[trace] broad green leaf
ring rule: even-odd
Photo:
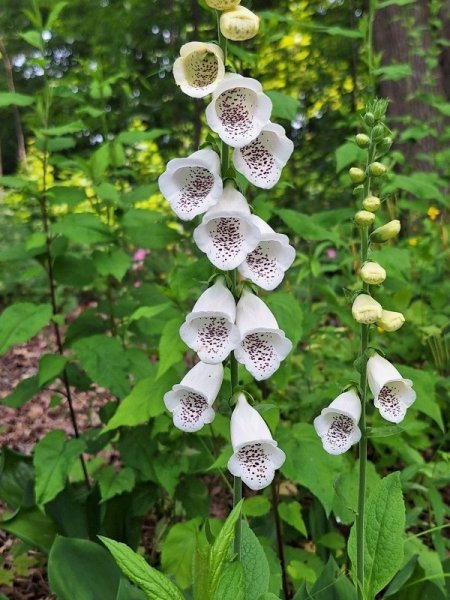
[[[33,183],[26,179],[20,177],[12,176],[0,176],[0,185],[10,188],[24,189],[29,187],[33,185]]]
[[[21,539],[28,545],[39,549],[46,553],[50,550],[57,532],[56,527],[53,521],[36,507],[30,508],[21,508],[12,516],[4,520],[0,521],[0,529],[1,529]]]
[[[272,117],[275,118],[285,119],[291,121],[296,117],[299,106],[299,100],[279,91],[265,91],[265,94],[271,99],[273,107],[272,110]]]
[[[57,223],[52,228],[53,233],[63,234],[72,241],[81,244],[89,244],[106,242],[111,239],[111,235],[107,225],[100,220],[97,216],[91,213],[76,213],[66,215]]]
[[[420,411],[428,416],[436,422],[443,432],[445,429],[441,410],[436,397],[435,388],[439,378],[429,371],[422,369],[416,369],[412,367],[401,365],[400,370],[403,377],[412,380],[413,384],[413,389],[415,389],[417,396],[415,401],[411,408]]]
[[[36,481],[35,485],[36,501],[38,505],[43,505],[53,499],[64,487],[67,479],[69,468],[85,449],[85,441],[81,439],[74,439],[68,440],[63,431],[58,430],[54,430],[49,433],[36,444],[34,451],[33,463],[35,470]]]
[[[36,375],[22,380],[18,385],[15,390],[5,397],[0,400],[0,404],[14,408],[19,408],[25,404],[29,400],[41,390],[38,381],[38,376]]]
[[[153,318],[158,315],[165,310],[171,306],[168,302],[163,304],[159,304],[154,306],[147,306],[141,307],[136,310],[129,316],[129,322],[137,320],[141,318],[149,319]]]
[[[66,356],[62,356],[58,354],[46,354],[41,357],[39,363],[38,379],[40,388],[41,387],[52,381],[63,371],[68,359]]]
[[[297,235],[302,239],[316,241],[328,240],[338,244],[339,240],[337,234],[330,230],[323,227],[315,222],[314,216],[300,213],[290,209],[280,209],[277,212],[286,225]]]
[[[53,205],[63,204],[67,204],[69,208],[73,208],[85,200],[86,198],[84,191],[78,188],[67,186],[54,186],[48,189],[48,194],[49,202]]]
[[[395,472],[382,479],[373,490],[368,499],[366,505],[364,563],[365,567],[364,578],[364,592],[369,600],[373,600],[378,592],[388,584],[400,568],[402,564],[404,551],[405,507],[402,492],[399,472]],[[348,545],[348,552],[356,573],[356,523],[352,527]]]
[[[159,344],[159,361],[158,378],[168,371],[172,366],[182,360],[186,347],[186,346],[179,336],[179,330],[184,320],[184,317],[178,317],[167,322],[164,327]]]
[[[243,514],[246,516],[255,517],[262,516],[266,514],[270,511],[271,505],[268,499],[264,496],[258,495],[260,496],[254,496],[245,499],[243,507]]]
[[[169,244],[179,239],[179,234],[175,229],[169,228],[165,222],[165,218],[161,213],[140,209],[131,209],[125,213],[122,222],[122,226],[125,234],[133,244],[142,248],[155,249],[160,249],[164,248]]]
[[[52,307],[48,304],[44,304],[38,305],[30,303],[16,303],[5,309],[0,316],[0,355],[4,354],[7,350],[13,346],[27,341],[39,332],[49,321],[52,315]]]
[[[244,570],[240,562],[235,562],[226,565],[220,578],[217,589],[213,597],[213,600],[246,600],[245,591],[245,585]]]
[[[60,1],[55,4],[52,8],[47,18],[45,26],[45,30],[51,30],[54,24],[63,10],[69,3],[68,1]]]
[[[35,99],[31,96],[23,94],[18,93],[6,92],[0,92],[0,108],[3,107],[12,105],[21,106],[28,106],[32,104]]]
[[[169,532],[162,545],[161,558],[161,563],[163,571],[169,575],[174,576],[177,584],[183,589],[189,588],[193,581],[193,558],[196,546],[196,539],[201,519],[197,518],[186,522],[176,524],[170,528]]]
[[[299,301],[293,295],[283,291],[274,291],[265,298],[265,302],[275,315],[279,326],[285,333],[288,338],[292,341],[294,350],[303,336],[303,312]]]
[[[34,505],[34,472],[32,464],[31,457],[23,455],[4,446],[0,455],[0,497],[11,509],[18,509],[20,506],[25,507],[30,507]]]
[[[115,496],[123,493],[132,491],[135,483],[135,474],[133,469],[126,467],[122,468],[118,471],[111,466],[108,465],[100,470],[97,474],[96,477],[99,484],[102,502],[104,502]]]
[[[383,595],[383,599],[390,597],[397,593],[411,577],[413,573],[418,559],[418,555],[414,554],[406,563],[402,568],[397,574],[391,582],[389,586]]]
[[[67,253],[55,258],[53,270],[54,276],[57,282],[72,288],[82,288],[92,284],[96,278],[97,274],[92,261],[90,258],[78,256],[72,253]]]
[[[343,456],[331,456],[324,451],[321,443],[312,425],[304,423],[298,423],[288,429],[281,429],[278,438],[280,447],[284,450],[287,456],[282,472],[287,478],[303,485],[313,493],[321,502],[327,514],[330,512],[335,495],[333,485],[342,471],[343,461]]]
[[[295,600],[356,600],[356,593],[354,585],[351,582],[339,568],[334,559],[330,556],[327,565],[317,579],[309,592],[304,588],[295,596]]]
[[[364,157],[364,151],[360,148],[357,145],[354,141],[346,142],[337,148],[335,152],[336,164],[336,173],[338,173],[348,166],[360,163]]]
[[[63,136],[68,134],[77,133],[86,129],[85,124],[81,120],[77,120],[69,123],[65,125],[59,126],[54,127],[41,130],[42,134],[50,136]]]
[[[410,77],[412,73],[411,65],[406,63],[407,64],[396,64],[384,65],[374,70],[374,73],[379,76],[381,81],[387,80],[390,81],[398,81],[402,79]]]
[[[283,502],[279,504],[278,509],[279,514],[282,520],[284,521],[294,528],[299,532],[306,537],[307,533],[306,527],[301,513],[301,506],[296,500],[288,503]]]
[[[126,353],[118,339],[110,337],[106,335],[95,335],[87,338],[79,339],[72,344],[72,347],[78,356],[82,367],[93,381],[98,384],[109,389],[116,395],[121,398],[127,395],[129,391],[128,374],[128,358]]]
[[[194,600],[201,600],[208,597],[209,591],[210,569],[210,555],[211,547],[207,540],[204,528],[196,534],[196,545],[193,557],[193,596]]]
[[[113,275],[117,281],[121,282],[129,268],[131,264],[131,257],[121,249],[114,249],[109,252],[102,252],[96,251],[94,254],[93,259],[95,267],[100,275],[104,276]]]
[[[170,129],[153,129],[149,131],[128,131],[119,133],[117,137],[118,141],[122,143],[127,145],[131,145],[154,140],[164,135],[171,133]]]
[[[41,36],[39,32],[37,31],[30,30],[19,34],[21,38],[25,40],[27,43],[36,48],[40,50],[44,49],[43,48],[43,41]]]
[[[143,556],[137,554],[124,544],[102,536],[98,536],[111,553],[122,572],[134,583],[143,590],[149,600],[184,600],[183,596],[177,587],[168,579],[158,571],[149,565],[148,565]]]
[[[115,204],[120,204],[120,195],[118,191],[114,185],[108,182],[103,182],[98,185],[94,186],[94,191],[100,199],[113,202]]]
[[[269,565],[263,549],[258,539],[245,521],[242,524],[241,555],[241,562],[244,570],[245,586],[245,600],[257,600],[260,596],[268,591],[270,575]]]
[[[48,574],[51,591],[57,596],[58,600],[78,600],[115,599],[119,588],[120,572],[110,554],[100,545],[89,540],[61,537],[57,537],[50,552],[48,563]]]
[[[228,554],[229,548],[234,536],[235,525],[237,520],[241,518],[241,513],[243,501],[242,499],[233,509],[226,520],[220,532],[212,545],[210,557],[210,566],[209,595],[213,597],[217,588]]]
[[[422,540],[414,536],[406,538],[404,547],[405,553],[405,558],[409,558],[417,554],[418,557],[418,563],[423,570],[426,577],[433,581],[433,583],[445,593],[445,578],[442,563],[437,553],[422,542]]]
[[[435,200],[439,202],[443,202],[444,198],[441,192],[435,184],[429,174],[420,172],[416,172],[410,175],[405,175],[395,174],[392,179],[386,187],[385,191],[388,192],[394,191],[399,188],[408,192],[420,199],[425,200]]]

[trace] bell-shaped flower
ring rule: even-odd
[[[388,421],[395,423],[401,422],[405,416],[408,407],[412,405],[416,398],[416,394],[412,387],[412,381],[408,379],[404,379],[399,372],[391,363],[381,356],[376,353],[367,361],[367,374],[369,386],[374,397],[374,401],[375,407],[379,409],[381,416]]]
[[[392,332],[396,331],[402,327],[405,321],[405,318],[403,314],[399,312],[383,310],[381,317],[377,322],[377,326],[381,328],[387,332]]]
[[[196,351],[201,361],[211,364],[219,363],[226,359],[229,354],[238,345],[240,338],[239,330],[235,324],[236,308],[234,297],[224,284],[224,280],[221,276],[216,282],[201,295],[194,306],[192,311],[187,317],[180,329],[180,337],[190,348]]]
[[[272,313],[262,300],[245,288],[237,305],[236,322],[240,332],[241,340],[239,345],[235,350],[235,356],[238,361],[243,364],[256,380],[263,380],[268,378],[279,368],[281,361],[285,359],[292,348],[292,344],[283,331],[279,329],[277,321]]]
[[[314,419],[314,427],[322,442],[324,450],[330,454],[336,455],[346,452],[351,446],[359,441],[361,437],[361,432],[358,425],[361,414],[361,401],[354,389],[350,389],[337,397],[328,407],[323,409],[320,415]]]
[[[220,11],[229,10],[234,8],[238,5],[240,4],[240,0],[205,0],[206,4],[210,7]]]
[[[196,244],[206,254],[213,265],[222,270],[232,270],[242,263],[249,252],[254,250],[261,238],[260,231],[252,219],[249,207],[243,195],[234,189],[232,185],[227,184],[219,202],[209,209],[202,219],[202,223],[194,230],[193,236]]]
[[[244,41],[253,38],[259,31],[260,20],[258,16],[248,9],[238,5],[236,8],[223,12],[220,18],[220,31],[224,37],[232,41]]]
[[[369,261],[364,263],[360,270],[359,274],[362,281],[370,285],[377,285],[382,283],[386,278],[386,272],[384,268],[376,262],[372,261]]]
[[[220,158],[213,150],[206,148],[195,152],[186,158],[177,158],[170,161],[167,165],[166,170],[159,178],[158,182],[161,193],[168,201],[171,207],[180,219],[187,221],[191,220],[196,216],[205,212],[220,199],[223,189],[222,180],[220,174]]]
[[[209,126],[228,145],[234,147],[246,146],[258,136],[264,126],[268,124],[272,108],[272,102],[262,91],[262,85],[255,79],[249,78],[236,74],[227,74],[214,91],[211,102],[206,109],[206,119]]]
[[[215,412],[212,406],[219,392],[223,379],[224,372],[222,364],[207,364],[200,361],[188,372],[179,384],[174,385],[171,391],[167,392],[164,397],[165,406],[173,415],[173,424],[179,429],[186,432],[194,432],[200,430],[204,425],[212,422],[215,416]]]
[[[258,187],[266,189],[272,188],[279,180],[283,168],[289,159],[294,149],[294,143],[286,136],[284,128],[280,125],[269,122],[261,131],[257,137],[247,145],[234,149],[232,158],[235,168],[241,173],[253,184]]]
[[[354,319],[359,323],[366,324],[370,324],[374,323],[381,318],[383,307],[373,298],[367,294],[359,294],[354,301],[352,307],[352,314]]]
[[[257,410],[250,406],[243,394],[239,394],[237,402],[231,417],[231,440],[234,453],[228,462],[228,470],[235,476],[240,478],[251,490],[259,490],[269,486],[275,476],[275,470],[282,466],[286,457],[284,452],[277,447],[277,443],[273,439],[269,429],[264,420]]]
[[[218,84],[224,77],[225,72],[223,52],[219,46],[212,43],[194,42],[190,42],[181,46],[180,53],[180,57],[175,60],[173,67],[173,73],[176,83],[186,95],[196,98],[201,98],[213,92],[216,88]]]
[[[259,216],[253,215],[253,221],[258,227],[261,233],[261,240],[253,251],[247,255],[246,260],[238,267],[240,274],[265,290],[272,290],[280,284],[284,276],[285,271],[291,266],[295,258],[295,249],[289,245],[289,240],[286,235],[277,233],[264,221]]]

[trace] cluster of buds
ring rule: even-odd
[[[265,290],[277,288],[295,258],[295,251],[286,236],[275,232],[265,221],[253,214],[245,198],[236,186],[227,164],[212,147],[203,147],[187,157],[172,159],[159,179],[160,190],[180,220],[190,221],[202,214],[201,220],[193,232],[194,242],[217,269],[209,288],[201,294],[180,329],[180,337],[197,354],[200,361],[164,397],[165,406],[172,413],[174,425],[185,432],[195,432],[213,421],[215,415],[214,404],[224,380],[224,360],[237,361],[257,380],[267,379],[277,370],[292,348],[292,343],[287,339],[267,305],[243,282],[239,298],[235,287],[236,271],[231,278],[226,273],[236,270],[245,279]],[[279,180],[282,170],[294,148],[281,126],[270,122],[272,103],[257,80],[226,72],[223,49],[214,43],[191,42],[183,45],[173,67],[174,79],[183,92],[197,99],[213,94],[206,110],[206,121],[211,130],[219,136],[223,153],[228,156],[228,145],[233,149],[231,159],[235,170],[245,176],[250,183],[265,189],[272,188]],[[268,486],[285,459],[259,412],[249,404],[244,394],[240,392],[232,399],[235,403],[230,425],[233,454],[228,463],[230,473],[241,478],[251,489],[258,490]],[[235,0],[207,0],[208,5],[223,12],[220,18],[220,29],[223,36],[232,40],[250,39],[258,32],[259,19]]]
[[[355,320],[364,326],[376,325],[380,329],[387,332],[397,331],[404,323],[405,319],[402,313],[384,309],[380,303],[371,295],[371,286],[381,285],[386,280],[386,271],[380,264],[367,258],[367,251],[370,244],[382,244],[395,238],[400,233],[400,221],[393,220],[369,232],[375,220],[375,214],[381,206],[380,198],[371,192],[372,182],[386,173],[386,167],[380,160],[390,149],[392,142],[389,131],[384,122],[387,105],[385,100],[376,100],[368,106],[367,111],[363,117],[365,132],[357,134],[355,141],[359,147],[367,149],[368,158],[366,168],[352,167],[349,171],[351,182],[356,184],[355,193],[363,191],[362,209],[355,214],[354,221],[362,232],[363,254],[366,258],[361,266],[359,273],[363,286],[353,302],[352,315]],[[366,370],[368,383],[374,399],[374,404],[384,419],[394,423],[400,423],[405,416],[407,408],[413,403],[416,397],[411,381],[403,378],[397,369],[389,362],[377,353],[373,353],[367,362]],[[341,454],[359,441],[361,434],[358,424],[361,414],[361,402],[356,388],[350,388],[334,400],[314,421],[315,428],[322,441],[324,449],[331,454]]]

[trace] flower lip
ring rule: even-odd
[[[269,97],[262,92],[262,86],[257,80],[234,74],[227,74],[222,81],[216,88],[213,94],[212,100],[206,109],[206,119],[210,128],[217,133],[224,142],[233,147],[241,147],[247,145],[257,137],[262,129],[269,121],[272,108],[272,103]]]
[[[341,394],[327,407],[322,410],[320,415],[314,419],[314,428],[321,439],[325,451],[334,455],[340,454],[347,451],[351,446],[359,441],[361,434],[358,424],[361,414],[361,402],[355,390],[351,389]]]
[[[173,74],[177,85],[179,85],[183,92],[192,97],[201,98],[213,92],[226,73],[223,61],[223,53],[220,47],[212,43],[190,42],[181,46],[180,53],[180,57],[175,60],[173,67]]]

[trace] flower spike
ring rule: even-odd
[[[251,490],[259,490],[269,486],[275,476],[275,470],[281,467],[286,457],[284,452],[277,447],[277,442],[273,440],[272,436],[268,427],[258,411],[249,405],[242,392],[238,397],[237,403],[231,417],[231,438],[234,453],[228,462],[228,470],[235,476],[240,478]]]
[[[222,50],[218,45],[212,43],[190,42],[181,46],[180,53],[180,57],[175,60],[173,67],[173,74],[176,82],[184,93],[195,98],[201,98],[213,92],[225,75],[224,58]]]
[[[218,134],[222,141],[233,147],[239,147],[246,146],[258,136],[264,126],[268,124],[272,108],[272,102],[262,91],[262,86],[257,80],[234,74],[227,74],[214,91],[212,100],[206,109],[206,117],[209,127]]]
[[[408,379],[404,379],[396,368],[387,360],[376,353],[367,361],[367,374],[369,386],[374,397],[374,406],[379,409],[381,416],[388,421],[395,423],[401,422],[404,418],[406,414],[407,408],[413,404],[416,398],[416,394],[412,387],[412,381]]]
[[[328,407],[323,409],[320,415],[314,419],[314,427],[322,442],[324,450],[330,454],[335,455],[344,453],[353,445],[359,441],[361,437],[361,432],[358,425],[361,414],[361,402],[355,390],[352,389],[339,395]]]
[[[264,302],[245,288],[237,305],[236,321],[241,337],[241,342],[235,350],[235,356],[238,362],[242,363],[255,379],[260,380],[267,379],[279,368],[281,361],[285,359],[292,348],[292,343],[278,326],[276,319]]]
[[[173,210],[181,220],[190,221],[196,216],[207,211],[212,206],[218,202],[223,190],[222,180],[220,176],[220,158],[213,150],[206,148],[195,152],[185,159],[177,158],[170,161],[167,165],[166,170],[159,178],[158,182],[161,193],[169,202]]]
[[[206,363],[215,364],[222,362],[237,345],[240,338],[239,331],[235,323],[236,307],[234,297],[225,285],[223,277],[219,277],[215,284],[206,290],[199,298],[180,329],[180,337],[190,348],[197,352],[199,359]]]
[[[221,270],[232,270],[242,263],[249,252],[254,250],[261,238],[260,231],[252,219],[249,207],[243,195],[238,192],[232,185],[228,183],[219,202],[204,214],[202,222],[194,231],[194,241],[201,250],[206,253],[211,263]]]
[[[261,131],[257,137],[247,145],[243,147],[237,148],[233,151],[233,161],[235,168],[247,178],[252,183],[258,187],[266,189],[272,188],[279,180],[283,168],[289,159],[294,149],[294,143],[286,136],[284,128],[280,125],[269,122]]]
[[[173,415],[173,423],[179,429],[186,432],[194,432],[200,430],[204,425],[212,422],[215,416],[215,412],[212,407],[220,389],[223,379],[224,371],[221,363],[213,365],[199,362],[187,373],[180,383],[173,386],[172,390],[165,394],[164,401],[166,407]]]
[[[261,240],[257,246],[252,252],[248,254],[245,260],[238,268],[242,276],[247,278],[260,287],[266,290],[272,290],[280,284],[284,276],[285,271],[290,267],[295,259],[295,249],[289,245],[289,240],[286,235],[277,233],[264,221],[259,217],[255,215],[252,218],[254,223],[257,225],[261,233]]]

